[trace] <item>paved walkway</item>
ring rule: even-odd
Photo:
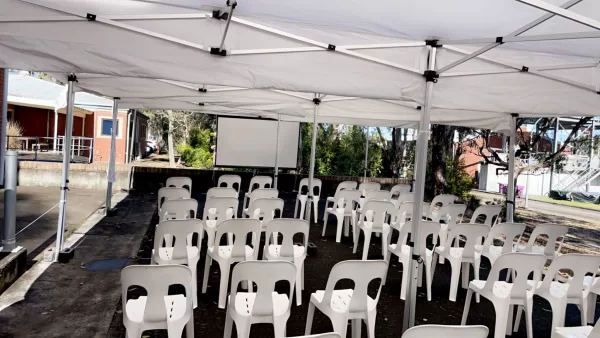
[[[77,239],[75,258],[68,264],[38,262],[26,274],[39,270],[44,271],[25,292],[24,299],[0,311],[0,337],[106,337],[116,307],[120,298],[120,270],[124,264],[134,261],[140,245],[155,210],[155,196],[141,196],[126,197],[116,206],[120,209],[116,216],[105,218],[95,213],[90,219],[98,219],[97,224],[88,224],[89,220],[69,237]],[[16,283],[0,297],[0,304],[13,293],[18,295],[25,287]],[[23,276],[20,281],[27,280],[28,276]]]
[[[20,231],[47,211],[50,210],[47,214],[38,220],[17,236],[17,244],[26,248],[30,259],[34,258],[39,252],[55,241],[58,218],[58,204],[60,197],[60,188],[18,186],[17,191],[17,214],[16,233]],[[106,192],[101,190],[71,189],[68,193],[66,227],[68,232],[81,224],[84,220],[98,209],[104,202]],[[0,222],[4,222],[4,194],[2,189],[0,193]]]

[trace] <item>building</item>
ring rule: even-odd
[[[10,72],[8,86],[8,121],[18,122],[22,128],[21,136],[13,138],[16,142],[9,142],[9,148],[17,144],[19,149],[25,152],[29,152],[34,150],[35,145],[39,143],[39,150],[47,150],[51,152],[61,152],[65,133],[66,115],[66,86],[32,76],[28,74]],[[79,162],[93,162],[100,163],[109,161],[111,132],[113,127],[112,114],[112,100],[83,92],[76,92],[72,136],[73,158]],[[125,163],[129,152],[129,143],[132,139],[133,116],[136,114],[137,131],[133,138],[133,151],[136,158],[145,154],[148,118],[142,113],[124,110],[119,110],[117,120],[116,163]],[[0,87],[4,84],[0,80]]]

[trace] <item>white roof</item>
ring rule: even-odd
[[[467,125],[472,121],[493,113],[507,120],[511,112],[527,116],[571,116],[596,115],[600,100],[600,2],[593,0],[545,0],[485,0],[423,0],[419,1],[381,0],[374,3],[354,0],[289,0],[241,0],[231,16],[230,26],[226,29],[228,21],[212,18],[212,10],[230,11],[221,0],[173,0],[169,1],[95,0],[78,1],[56,0],[0,0],[0,66],[32,70],[77,73],[81,83],[84,73],[172,80],[189,83],[219,85],[381,99],[410,101],[417,105],[424,104],[425,82],[423,76],[429,55],[425,40],[435,37],[442,46],[438,48],[436,69],[442,74],[433,91],[432,123],[437,122],[436,112],[447,120]],[[346,118],[378,122],[372,111],[339,111]],[[486,52],[446,71],[447,66],[472,52]],[[210,55],[210,48],[219,48],[226,30],[225,48],[227,56]],[[110,84],[87,89],[109,96]],[[169,104],[168,98],[162,98],[160,105]],[[402,121],[400,112],[391,117]],[[128,98],[125,89],[119,97]]]

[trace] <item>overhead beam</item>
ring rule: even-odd
[[[530,35],[522,36],[508,37],[488,38],[470,39],[448,40],[440,40],[439,44],[450,44],[454,45],[459,44],[475,44],[490,43],[497,46],[503,43],[531,42],[540,41],[566,40],[585,39],[591,39],[600,38],[600,31],[591,31],[589,32],[559,33],[557,34]],[[497,43],[498,39],[502,39],[502,43]],[[487,45],[483,48],[489,47]]]
[[[510,73],[514,73],[521,72],[521,70],[513,69],[498,69],[500,70],[478,71],[454,72],[447,72],[439,76],[442,77],[457,77],[462,76],[485,75],[501,74]],[[571,64],[557,65],[537,67],[535,69],[539,71],[555,70],[574,69],[593,68],[599,66],[598,62],[593,63],[587,63]]]
[[[555,5],[550,4],[544,1],[536,0],[515,0],[517,1],[559,16],[587,26],[596,29],[600,30],[600,21],[594,20],[587,17],[583,15],[578,14]]]

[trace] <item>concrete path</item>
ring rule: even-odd
[[[18,186],[17,191],[17,216],[16,233],[20,231],[47,211],[49,212],[26,229],[17,236],[17,244],[27,249],[29,259],[32,259],[55,240],[59,209],[57,205],[60,199],[60,188]],[[104,203],[106,192],[101,190],[93,190],[71,189],[68,193],[66,228],[68,232],[78,226]],[[0,190],[0,222],[4,223],[4,192]]]
[[[154,195],[136,197],[128,196],[117,205],[119,211],[117,215],[112,217],[104,217],[94,214],[90,219],[100,219],[95,225],[86,223],[71,235],[70,240],[77,239],[75,257],[69,264],[38,262],[28,272],[40,268],[43,272],[28,288],[22,300],[0,311],[0,337],[106,337],[116,307],[120,298],[120,271],[123,266],[134,262],[141,242],[156,208]],[[20,293],[23,288],[15,284],[0,297],[8,297],[7,293]]]

